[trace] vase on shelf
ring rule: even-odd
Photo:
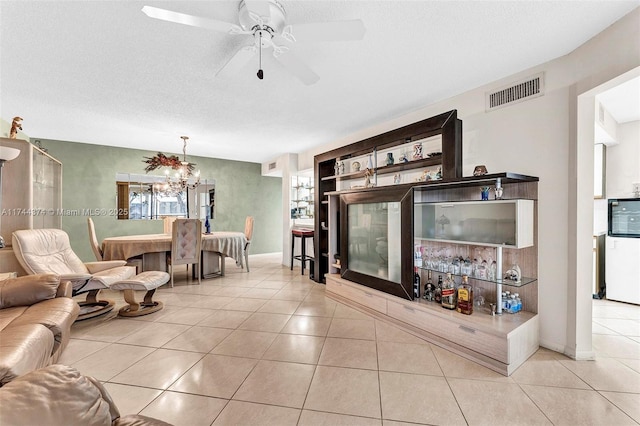
[[[373,167],[372,154],[369,154],[368,156],[367,169],[373,170],[374,166]]]
[[[209,215],[207,214],[204,225],[205,227],[205,232],[206,234],[210,234],[211,232],[211,228],[209,220]]]
[[[393,153],[389,152],[388,154],[387,152],[386,165],[392,165],[394,164],[394,160]]]

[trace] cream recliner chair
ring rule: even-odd
[[[85,301],[79,303],[81,311],[78,320],[90,318],[111,311],[116,303],[111,300],[97,300],[98,294],[100,290],[109,288],[111,284],[134,277],[136,271],[135,267],[127,266],[125,260],[90,262],[83,263],[73,251],[70,245],[69,237],[64,231],[57,229],[31,229],[15,231],[12,236],[13,249],[17,259],[28,275],[52,273],[59,275],[61,280],[72,282],[73,296],[84,293],[88,293]]]

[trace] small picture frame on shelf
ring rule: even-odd
[[[417,143],[413,145],[413,152],[412,159],[415,160],[419,160],[423,158],[423,150],[422,143]]]

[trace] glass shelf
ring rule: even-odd
[[[401,163],[397,163],[390,165],[379,166],[374,169],[374,173],[381,174],[395,173],[400,171],[436,165],[440,165],[442,162],[442,155],[441,155]],[[326,176],[321,178],[322,181],[330,180],[353,179],[364,177],[365,170],[361,170],[356,172],[350,172],[337,175]]]
[[[469,279],[471,279],[485,282],[489,282],[495,284],[501,284],[506,286],[515,287],[523,287],[529,284],[537,281],[537,278],[522,277],[520,282],[512,281],[514,280],[504,279],[491,280],[484,278],[480,278],[472,276],[469,276]],[[430,271],[435,274],[447,275],[447,272],[443,272],[438,270],[424,267],[417,267],[422,270]],[[457,274],[451,273],[452,277],[453,276],[461,277],[461,274]],[[437,281],[433,279],[433,274],[432,275],[432,281]]]

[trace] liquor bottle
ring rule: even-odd
[[[462,284],[458,287],[457,294],[457,306],[456,310],[461,313],[471,315],[473,311],[473,289],[468,283],[468,276],[463,274],[462,279]]]
[[[206,234],[210,234],[210,230],[211,230],[209,219],[209,215],[207,213],[204,225],[205,227],[205,232]]]
[[[423,298],[429,301],[433,301],[434,299],[434,286],[432,282],[431,273],[430,269],[428,272],[427,282],[425,284],[424,289]]]
[[[443,287],[442,275],[439,275],[438,281],[434,293],[434,301],[438,303],[442,303],[442,296],[441,298],[442,292],[442,285]]]
[[[451,273],[447,273],[447,275],[443,283],[442,288],[442,299],[441,303],[442,307],[450,310],[456,309],[456,299],[455,284],[451,276]]]
[[[420,276],[418,271],[418,267],[414,267],[414,276],[413,287],[414,299],[419,299],[420,297]]]

